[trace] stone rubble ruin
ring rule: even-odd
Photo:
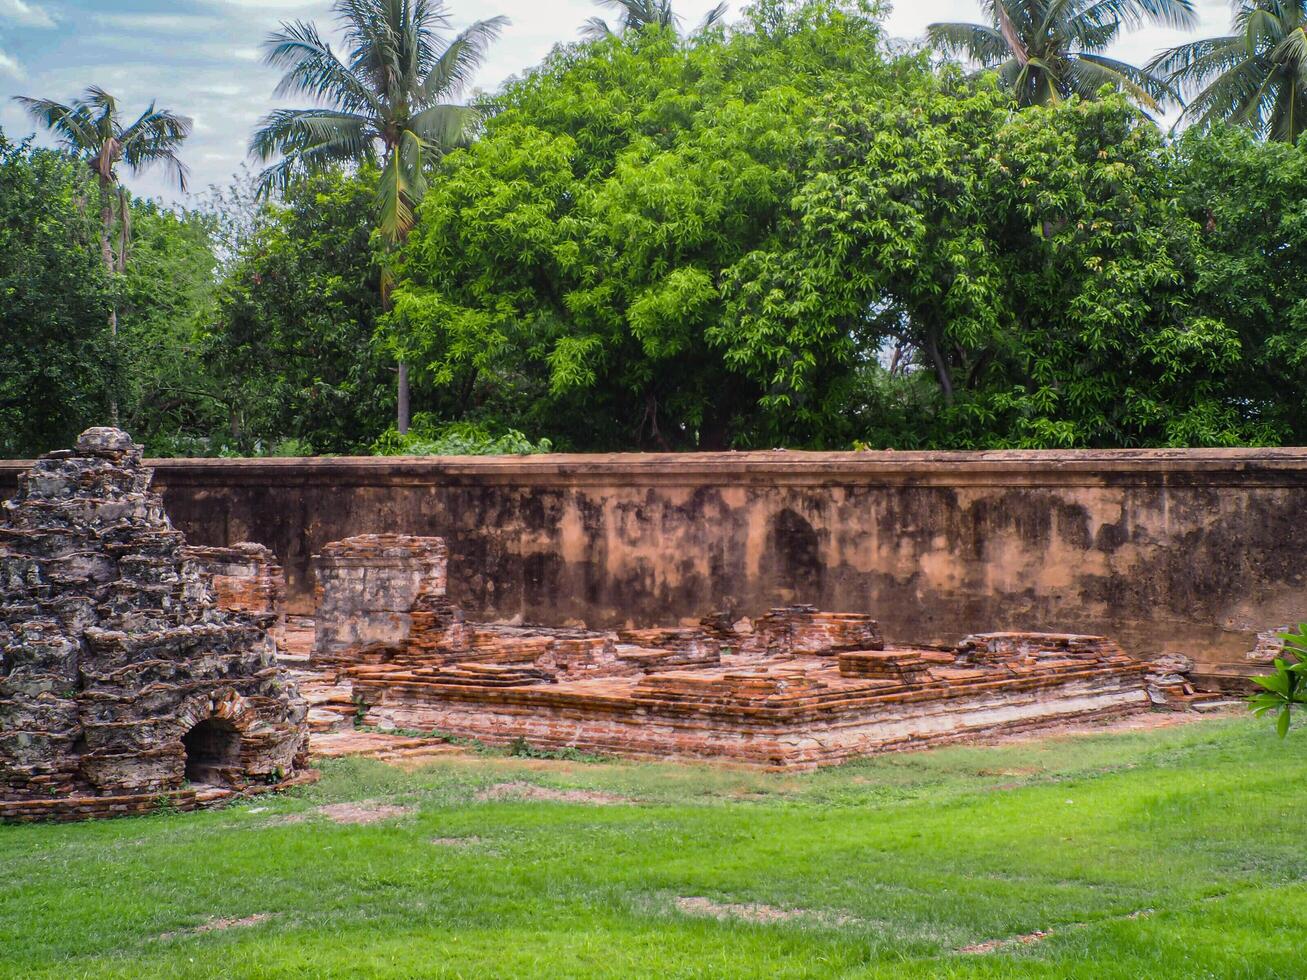
[[[186,810],[290,781],[306,762],[307,706],[276,662],[276,580],[265,552],[245,546],[225,555],[186,547],[183,535],[171,525],[137,446],[117,428],[93,428],[81,434],[74,450],[48,453],[21,477],[17,497],[4,503],[0,535],[0,820],[73,819],[150,811],[160,805]],[[220,607],[200,565],[205,564],[226,608]]]
[[[279,649],[283,648],[287,632],[286,584],[283,570],[270,549],[258,543],[243,542],[230,547],[210,547],[188,546],[186,554],[198,566],[202,576],[209,582],[216,605],[221,609],[263,617],[271,617],[270,631]]]
[[[750,621],[725,612],[705,616],[700,625],[611,631],[472,623],[447,595],[447,552],[441,539],[369,534],[334,543],[322,551],[316,668],[331,671],[321,704],[350,705],[368,727],[430,731],[503,745],[520,739],[537,748],[578,750],[641,758],[713,759],[797,770],[836,763],[861,755],[1150,709],[1150,686],[1165,705],[1183,707],[1192,691],[1171,673],[1178,665],[1154,668],[1130,657],[1109,638],[1063,634],[995,633],[971,635],[955,647],[888,648],[875,620],[863,614],[826,612],[802,604],[776,608]],[[1168,690],[1182,701],[1167,703]]]

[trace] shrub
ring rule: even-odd
[[[1266,690],[1249,697],[1249,708],[1259,717],[1275,711],[1278,736],[1285,737],[1289,729],[1293,710],[1307,708],[1307,623],[1301,623],[1296,630],[1281,634],[1285,644],[1284,652],[1293,658],[1292,662],[1278,657],[1274,662],[1275,673],[1269,675],[1253,677],[1253,681]]]
[[[372,444],[371,450],[374,455],[399,456],[525,455],[551,452],[552,448],[551,440],[543,439],[533,442],[520,431],[510,428],[495,436],[487,427],[474,423],[437,423],[428,415],[420,413],[414,417],[411,430],[402,436],[392,427]]]

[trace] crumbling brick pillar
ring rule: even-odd
[[[444,597],[447,589],[447,548],[443,538],[371,533],[327,544],[315,558],[317,585],[316,642],[310,663],[317,668],[329,668],[390,661],[406,644],[413,626],[412,611],[418,598]]]
[[[272,634],[279,648],[284,647],[286,623],[286,583],[282,567],[277,562],[275,554],[263,544],[243,542],[230,547],[206,547],[190,546],[185,550],[208,581],[216,603],[220,609],[252,615]]]

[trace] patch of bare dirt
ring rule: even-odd
[[[316,812],[326,816],[337,824],[369,824],[414,813],[414,808],[387,804],[380,804],[370,801],[365,801],[358,803],[341,803],[317,807]]]
[[[1055,930],[1038,931],[1004,939],[991,940],[960,948],[957,952],[965,954],[985,954],[1006,948],[1037,943],[1054,934]],[[1117,921],[1136,920],[1152,916],[1157,911],[1152,908],[1144,908],[1105,921]],[[1064,932],[1088,928],[1090,923],[1075,922],[1059,926],[1059,930]]]
[[[297,824],[305,822],[310,816],[319,815],[325,816],[338,824],[369,824],[414,813],[414,808],[380,803],[373,801],[360,801],[326,805],[318,807],[313,810],[288,815],[269,822],[277,824]]]
[[[198,926],[185,930],[164,933],[157,937],[160,940],[170,940],[180,936],[197,935],[236,928],[250,927],[261,923],[271,918],[270,914],[261,913],[239,918],[214,918]]]
[[[678,897],[675,901],[676,909],[687,915],[713,918],[722,921],[734,920],[765,924],[798,920],[817,921],[823,924],[848,925],[857,920],[842,914],[794,908],[781,908],[762,904],[722,903],[703,897]]]
[[[538,785],[522,781],[513,781],[493,785],[479,791],[474,795],[477,801],[521,800],[578,803],[597,805],[607,805],[630,804],[633,800],[604,792],[575,789],[571,790],[562,790]]]
[[[1004,939],[991,940],[960,948],[957,952],[965,954],[984,954],[991,953],[1004,948],[1021,945],[1031,945],[1039,942],[1052,935],[1052,931],[1037,931],[1031,933]]]

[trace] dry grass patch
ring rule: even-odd
[[[180,936],[200,935],[207,933],[238,928],[252,927],[270,919],[272,915],[265,913],[261,913],[239,918],[213,918],[198,926],[185,930],[164,933],[157,937],[161,941],[171,940]]]
[[[632,804],[634,800],[613,794],[596,791],[575,789],[565,790],[542,786],[522,781],[513,781],[495,784],[479,791],[475,795],[475,799],[480,802],[514,800],[542,801],[576,803],[595,805],[609,805]]]
[[[1053,931],[1038,931],[1004,939],[991,940],[960,948],[957,952],[965,954],[987,954],[1006,948],[1023,945],[1031,945],[1039,942],[1053,934]]]
[[[325,816],[337,824],[348,825],[366,825],[411,814],[416,811],[411,807],[387,804],[371,800],[339,803],[320,806],[309,811],[287,815],[270,822],[270,824],[297,824],[305,822],[311,816]]]
[[[828,925],[841,926],[857,923],[856,918],[840,913],[834,913],[798,908],[783,908],[755,903],[722,903],[703,897],[678,897],[675,901],[676,908],[686,915],[715,918],[719,921],[741,921],[764,924],[802,920]]]

